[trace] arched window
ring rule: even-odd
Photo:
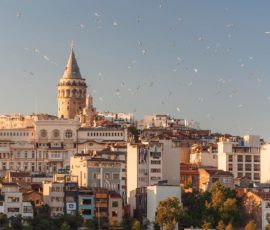
[[[72,130],[69,129],[65,131],[65,138],[69,138],[67,139],[72,138],[73,135]]]
[[[66,97],[70,97],[70,90],[68,88],[66,91]]]
[[[61,96],[64,97],[65,97],[65,90],[63,88],[62,91]]]
[[[60,136],[60,131],[58,129],[54,129],[52,132],[53,136],[53,138],[59,138]]]
[[[77,91],[78,90],[74,89],[72,91],[72,96],[74,97],[78,96],[76,95],[77,93]]]
[[[47,137],[47,130],[43,129],[41,130],[40,131],[40,137],[45,138]]]

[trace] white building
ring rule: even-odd
[[[95,127],[80,127],[78,131],[78,140],[81,142],[90,141],[109,142],[117,142],[122,141],[126,142],[128,138],[128,133],[127,128],[115,128]]]
[[[200,166],[202,166],[218,167],[218,158],[217,149],[213,149],[212,146],[204,146],[196,144],[194,144],[191,149],[190,158],[190,163],[192,164],[196,164]]]
[[[165,200],[170,197],[177,197],[181,203],[181,190],[180,186],[160,185],[155,185],[153,186],[148,186],[147,189],[147,219],[151,222],[155,222],[156,214],[156,210],[159,204],[159,202]],[[174,228],[177,229],[179,228]]]
[[[33,218],[33,208],[31,203],[29,202],[23,202],[22,194],[23,193],[19,191],[19,186],[15,183],[2,183],[1,186],[2,195],[4,195],[4,199],[3,206],[4,212],[7,216],[9,218],[13,216],[21,215],[24,219],[24,217],[28,217]]]
[[[98,114],[96,115],[104,117],[105,120],[108,120],[113,122],[114,123],[122,124],[123,123],[134,123],[134,115],[131,113],[121,113],[105,112],[98,112]]]
[[[245,135],[240,143],[232,142],[229,140],[224,139],[218,142],[218,169],[226,171],[232,172],[235,178],[237,177],[241,177],[245,176],[249,178],[255,182],[260,182],[260,171],[261,173],[260,164],[260,137],[256,135]]]
[[[136,207],[136,200],[135,196],[136,192],[136,188],[146,187],[150,185],[154,185],[163,180],[167,180],[168,184],[175,185],[179,185],[180,181],[179,147],[174,146],[172,140],[162,140],[158,141],[153,141],[148,143],[142,144],[128,144],[127,153],[127,200],[130,206],[131,214],[132,216],[134,210]]]
[[[269,183],[270,181],[270,144],[266,144],[261,147],[261,157],[260,161],[261,165],[261,178],[260,182],[263,183]]]

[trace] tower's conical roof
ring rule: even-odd
[[[75,57],[74,50],[74,46],[72,41],[71,48],[71,49],[68,61],[64,72],[63,77],[65,79],[78,79],[82,78],[80,72],[80,70]]]

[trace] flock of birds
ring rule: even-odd
[[[117,98],[121,99],[127,93],[132,96],[136,96],[144,90],[149,90],[149,88],[156,88],[154,87],[159,84],[155,81],[157,81],[154,77],[150,77],[144,82],[135,86],[129,87],[127,82],[123,81],[119,82],[118,86],[114,91]],[[187,65],[183,57],[178,56],[176,59],[176,66],[172,70],[173,74],[179,72],[179,68],[183,69],[194,75],[200,75],[200,69],[197,65],[192,67]],[[230,91],[227,96],[231,98],[237,97],[241,92],[237,89],[233,89],[232,84],[234,79],[223,77],[221,77],[216,80],[218,85],[230,85]],[[220,43],[217,43],[213,45],[207,45],[205,50],[209,51],[210,55],[214,56],[222,52],[227,54],[231,54],[232,50],[231,48],[222,48]],[[34,47],[35,48],[24,48],[24,50],[40,57],[45,61],[57,66],[58,66],[57,62],[56,62],[45,53],[38,48]],[[92,14],[93,20],[96,25],[96,28],[100,29],[103,28],[104,23],[103,16],[101,11],[97,11]],[[145,47],[142,41],[138,39],[137,44],[138,49],[142,56],[147,56],[149,53],[149,49]],[[170,101],[170,97],[175,94],[169,89],[166,98],[161,99],[160,103],[164,105]],[[225,28],[229,31],[227,35],[230,40],[233,36],[230,30],[236,26],[233,23],[225,24]],[[133,59],[128,63],[127,68],[131,70],[131,69],[136,68],[138,61]],[[196,78],[191,79],[187,79],[185,85],[188,87],[193,87],[196,82]],[[101,96],[99,96],[97,90],[93,88],[92,92],[97,95],[98,100],[102,103],[105,99]],[[199,35],[196,40],[201,43],[206,43],[206,39],[203,35]],[[110,23],[112,27],[120,27],[121,25],[118,20],[114,20]],[[175,105],[175,112],[178,113],[183,111],[183,105]],[[75,26],[79,29],[86,30],[88,25],[82,23]],[[245,68],[246,66],[242,59],[238,59],[237,62],[240,68]],[[204,96],[200,96],[196,98],[198,102],[203,103],[208,99]],[[97,77],[100,81],[104,81],[104,76],[102,72],[97,72]],[[144,22],[144,18],[141,16],[137,16],[136,21],[139,24]],[[24,70],[25,76],[34,76],[33,71]],[[18,12],[16,16],[18,20],[23,20],[23,16],[24,16],[22,12]],[[262,82],[262,77],[253,77],[258,84]],[[212,95],[217,96],[222,94],[222,90],[218,90]],[[206,117],[209,119],[214,119],[214,116],[207,112]],[[240,103],[235,106],[240,109],[244,107],[244,103]],[[178,23],[183,23],[183,18],[177,17],[176,19]],[[161,9],[167,6],[163,3],[157,6]],[[252,56],[246,58],[250,61],[254,60]],[[270,31],[265,31],[265,35],[270,35]],[[136,113],[137,109],[135,107],[133,113]],[[247,131],[251,131],[254,129],[252,127]],[[270,96],[265,99],[270,100]],[[172,46],[176,45],[173,41]]]

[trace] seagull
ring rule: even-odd
[[[93,14],[97,17],[100,17],[102,15],[100,13],[96,12]]]
[[[43,58],[48,61],[50,61],[49,57],[48,57],[45,55],[43,55]]]
[[[146,55],[147,51],[147,49],[142,49],[143,56],[144,55]]]
[[[21,19],[23,15],[22,12],[18,12],[16,15],[17,18],[20,19]]]

